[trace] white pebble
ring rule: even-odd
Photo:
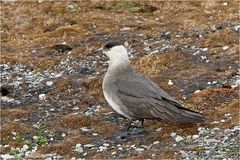
[[[8,159],[12,159],[16,158],[12,155],[7,154],[3,154],[2,153],[1,158],[6,160]]]
[[[220,122],[224,123],[225,121],[223,118]]]
[[[176,135],[176,133],[174,131],[172,134],[171,132],[171,137],[175,137]]]
[[[152,143],[155,144],[155,145],[161,143],[159,141],[156,141]]]
[[[218,124],[220,122],[216,121],[212,121],[214,122],[211,122],[211,124]]]
[[[46,95],[44,94],[40,94],[39,97],[40,100],[45,100],[46,99]]]
[[[121,147],[119,147],[118,150],[123,150],[123,148]]]
[[[115,151],[111,153],[111,155],[115,155],[116,153],[116,151]]]
[[[156,129],[155,131],[159,132],[163,129],[161,128]]]
[[[177,136],[175,139],[178,143],[179,142],[183,140],[184,140],[184,138],[178,135]]]
[[[224,46],[223,49],[223,50],[227,50],[229,47],[228,46]]]
[[[173,147],[176,147],[178,145],[176,144],[172,144]]]
[[[83,153],[83,147],[82,149],[81,144],[76,144],[76,151],[80,153]]]
[[[201,90],[197,90],[193,93],[196,94],[201,92]]]
[[[100,146],[99,149],[100,152],[107,150],[107,147],[103,146]]]
[[[80,128],[83,132],[87,132],[91,131],[91,130],[84,127],[85,128]]]
[[[87,148],[91,148],[95,146],[96,145],[90,144],[85,144],[84,147]]]
[[[217,81],[213,81],[212,84],[217,84],[218,82]]]
[[[207,49],[209,48],[203,48],[202,51],[204,51],[204,52],[209,50]]]
[[[199,135],[193,135],[192,138],[195,139],[199,138]]]
[[[107,143],[103,143],[103,146],[106,147],[110,146],[111,145]]]
[[[207,58],[206,56],[201,56],[202,61],[203,60]]]
[[[64,137],[67,135],[64,133],[62,133],[61,136]]]
[[[54,82],[52,81],[47,81],[46,84],[48,86],[52,86]]]
[[[240,25],[236,25],[238,26],[234,26],[234,28],[236,31],[240,30]]]
[[[225,6],[229,3],[226,2],[224,2],[223,5]]]
[[[169,80],[168,83],[169,86],[172,86],[173,84],[172,80]]]
[[[138,152],[140,152],[144,151],[144,148],[136,148],[137,153]]]
[[[148,52],[152,50],[148,47],[146,47],[145,46],[144,51]]]
[[[99,134],[96,133],[92,133],[93,136],[97,136]]]

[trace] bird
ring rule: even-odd
[[[119,114],[130,120],[127,129],[131,126],[132,121],[136,120],[140,120],[142,123],[141,127],[143,127],[144,119],[158,119],[170,123],[202,123],[205,119],[201,113],[192,110],[184,107],[152,81],[150,79],[135,72],[133,68],[130,63],[127,49],[121,41],[117,40],[110,40],[105,43],[102,48],[103,52],[109,59],[108,64],[108,68],[103,79],[102,86],[104,96],[106,100],[113,109]]]

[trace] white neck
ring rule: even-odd
[[[112,67],[110,68],[115,67],[121,65],[126,65],[130,64],[129,57],[128,59],[128,54],[126,48],[123,46],[116,46],[112,48],[110,49],[112,50],[108,51],[107,56],[108,56],[110,60],[109,63],[109,67]]]

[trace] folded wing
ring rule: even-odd
[[[133,113],[135,118],[143,119],[161,119],[167,122],[191,123],[204,122],[203,116],[199,113],[183,107],[170,96],[154,83],[148,79],[139,75],[137,78],[126,80],[120,80],[115,82],[116,95],[121,101],[123,105],[125,105],[128,110]]]

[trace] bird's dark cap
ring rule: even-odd
[[[116,40],[111,40],[109,41],[108,41],[104,44],[103,49],[104,50],[108,50],[115,46],[123,45],[124,44],[120,41]]]

